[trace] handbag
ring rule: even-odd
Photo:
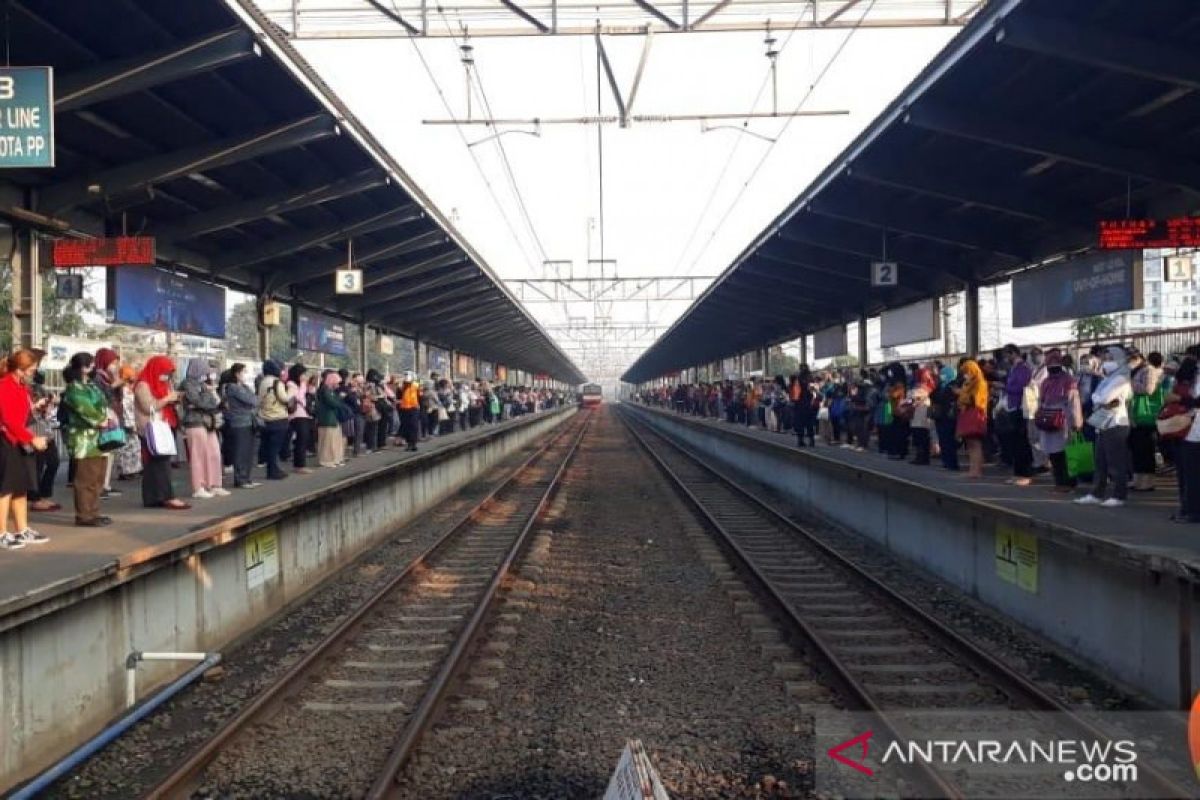
[[[98,440],[98,449],[102,452],[109,452],[121,449],[126,445],[127,441],[126,431],[121,427],[117,426],[103,430],[99,433]]]
[[[1065,409],[1061,408],[1043,408],[1038,409],[1034,417],[1034,421],[1035,427],[1042,431],[1051,432],[1060,432],[1065,426]]]
[[[146,443],[146,447],[151,456],[161,457],[166,456],[176,456],[177,452],[175,436],[169,424],[164,421],[160,415],[156,414],[147,424],[143,433]]]
[[[964,439],[983,439],[987,433],[987,420],[984,411],[973,405],[961,410],[956,419],[955,436]]]
[[[1094,449],[1092,443],[1086,440],[1081,433],[1075,432],[1070,437],[1064,449],[1066,461],[1067,472],[1070,477],[1077,477],[1094,473]]]
[[[1165,405],[1155,423],[1161,440],[1178,440],[1186,436],[1191,427],[1194,412],[1177,403]]]

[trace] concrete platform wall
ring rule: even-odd
[[[663,412],[627,406],[661,432],[708,456],[714,466],[765,483],[804,511],[865,536],[1053,642],[1077,660],[1173,708],[1180,701],[1180,600],[1190,602],[1194,585],[1164,569],[1154,569],[1089,542],[1080,532],[1050,526],[1024,514],[948,495],[925,486],[862,469]],[[1037,583],[1034,592],[1001,578],[997,566],[997,536],[1011,531],[1035,537],[1037,544]],[[1200,615],[1191,615],[1191,683],[1196,686]]]
[[[194,545],[111,589],[80,599],[0,634],[0,790],[28,778],[95,733],[124,710],[126,656],[132,651],[215,651],[264,622],[348,562],[451,494],[507,455],[543,437],[575,412],[570,409],[542,415],[505,427],[472,445],[454,445],[372,476],[279,517],[262,520],[266,528],[249,527],[197,549]],[[278,575],[250,589],[245,536],[274,528],[279,552]],[[186,670],[190,665],[144,661],[138,670],[139,698]]]

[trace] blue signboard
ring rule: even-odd
[[[1028,270],[1014,277],[1012,296],[1013,326],[1020,327],[1127,311],[1142,307],[1143,282],[1142,253],[1139,249],[1126,251],[1102,251],[1086,254],[1052,266]]]
[[[53,108],[53,75],[51,67],[0,67],[0,168],[54,167]]]
[[[132,267],[118,267],[109,269],[107,285],[109,320],[115,323],[214,338],[226,337],[225,288],[154,268]]]

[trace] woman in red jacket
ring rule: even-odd
[[[32,380],[43,352],[35,350],[21,349],[0,360],[0,462],[0,525],[3,529],[0,539],[0,549],[20,549],[29,544],[46,543],[50,539],[28,527],[27,493],[36,486],[35,478],[36,466],[35,453],[48,447],[46,438],[34,435],[31,429],[33,411],[28,385]],[[15,525],[15,531],[9,531],[8,524],[10,513]]]

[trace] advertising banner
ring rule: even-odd
[[[814,345],[813,357],[817,359],[830,358],[848,354],[847,330],[845,325],[840,325],[815,332],[813,337]]]
[[[1052,266],[1028,270],[1014,277],[1012,295],[1013,326],[1023,327],[1058,321],[1127,311],[1143,307],[1143,263],[1141,250],[1117,250],[1090,253]]]
[[[881,347],[889,347],[933,340],[941,338],[942,334],[938,300],[935,298],[883,312],[881,316]]]
[[[107,281],[107,318],[113,323],[213,338],[224,338],[226,334],[225,300],[226,290],[222,287],[159,269],[118,267],[109,269]]]
[[[348,355],[346,336],[346,323],[336,318],[297,308],[293,310],[295,346],[302,351],[324,353],[329,355],[342,356]]]
[[[427,356],[428,371],[436,373],[441,377],[448,377],[450,370],[450,353],[445,350],[428,345]]]

